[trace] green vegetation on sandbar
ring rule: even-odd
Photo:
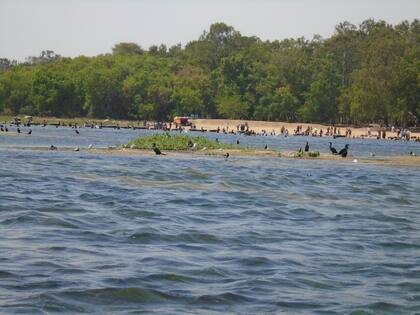
[[[159,134],[144,136],[140,137],[129,142],[125,147],[136,149],[150,149],[153,147],[153,143],[162,150],[173,150],[177,151],[192,150],[200,150],[205,148],[210,150],[213,149],[242,149],[241,146],[222,143],[203,137],[193,137],[186,135],[172,135],[168,133]]]
[[[320,156],[320,152],[318,151],[302,152],[304,151],[298,151],[293,153],[293,157],[297,158],[301,158],[306,157],[315,158]]]

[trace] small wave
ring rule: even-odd
[[[170,235],[170,234],[157,233],[145,232],[136,233],[132,234],[129,238],[134,241],[143,243],[164,242],[172,243],[183,242],[195,243],[216,244],[223,242],[217,237],[215,235],[203,233],[183,233]]]
[[[238,260],[238,263],[245,266],[252,267],[270,266],[273,265],[273,262],[269,259],[265,257],[250,257],[248,258],[243,258]]]
[[[0,222],[0,224],[9,226],[20,225],[30,225],[41,226],[56,227],[63,228],[74,229],[78,228],[78,226],[63,219],[58,218],[54,218],[46,216],[40,212],[36,211],[32,211],[29,213],[27,213],[8,218]]]
[[[307,279],[301,279],[300,282],[310,287],[318,289],[324,289],[331,290],[336,289],[336,286],[334,285],[323,282]]]
[[[3,271],[0,270],[0,279],[5,278],[15,278],[19,276],[11,272]]]
[[[312,309],[321,308],[322,306],[321,304],[317,303],[313,303],[306,301],[302,301],[281,301],[276,303],[278,306],[286,308],[295,309]]]
[[[385,198],[385,202],[399,205],[413,205],[413,203],[409,200],[404,197],[396,198],[398,197],[387,197],[389,198]]]
[[[178,297],[170,295],[154,289],[138,288],[101,288],[97,289],[92,289],[77,291],[69,291],[57,293],[56,295],[67,298],[65,299],[83,300],[90,303],[100,302],[105,304],[124,303],[122,302],[135,303],[149,303],[164,302],[178,299]]]
[[[160,281],[165,280],[163,281],[180,282],[186,282],[184,283],[190,282],[194,282],[195,280],[194,278],[182,275],[171,273],[161,273],[157,274],[153,274],[146,277],[144,278],[147,280],[156,281]]]
[[[402,282],[398,283],[398,286],[406,289],[410,291],[419,292],[420,292],[420,283],[418,282],[404,281],[406,282]]]
[[[401,242],[383,242],[379,244],[384,247],[396,249],[420,249],[420,245],[418,244],[409,243]]]
[[[374,303],[367,305],[367,308],[372,310],[375,311],[386,312],[390,312],[397,311],[402,309],[402,305],[390,303],[388,302],[377,302],[375,303]]]
[[[241,303],[248,302],[252,302],[252,299],[245,296],[229,292],[226,293],[214,295],[205,295],[199,296],[196,300],[197,303],[202,304],[231,304],[241,302]]]
[[[297,220],[304,219],[312,219],[321,218],[322,216],[321,214],[314,210],[300,207],[296,208],[294,208],[289,210],[289,214],[293,216],[293,219]]]
[[[225,278],[230,276],[232,274],[227,269],[211,266],[213,267],[209,267],[201,269],[194,269],[189,271],[190,274],[197,276],[201,276],[208,277],[213,279],[218,278]]]

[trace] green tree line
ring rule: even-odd
[[[232,27],[222,23],[215,23],[196,40],[190,42],[184,46],[176,45],[169,48],[164,45],[152,46],[147,50],[134,43],[120,43],[113,46],[112,53],[91,57],[66,58],[49,51],[43,51],[40,56],[27,58],[26,62],[18,63],[4,58],[0,60],[0,112],[9,115],[23,114],[45,116],[167,120],[176,115],[196,115],[206,118],[228,118],[299,122],[350,123],[378,123],[411,126],[420,124],[420,23],[418,19],[392,26],[383,21],[366,20],[358,26],[345,22],[336,26],[334,34],[327,40],[315,35],[311,40],[303,38],[274,41],[263,41],[257,37],[244,36]]]

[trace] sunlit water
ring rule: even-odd
[[[70,128],[35,128],[32,136],[0,136],[0,313],[43,313],[208,314],[276,314],[280,313],[357,314],[414,314],[420,311],[420,169],[327,161],[315,161],[274,158],[232,157],[229,161],[216,157],[179,156],[175,157],[123,156],[66,151],[57,152],[21,149],[25,147],[87,147],[90,143],[97,147],[121,144],[147,131],[81,129],[79,136]],[[294,137],[240,137],[211,134],[206,136],[233,143],[240,138],[241,144],[260,148],[265,145],[282,150],[295,150],[309,140],[312,149],[327,152],[329,139]],[[349,142],[352,156],[405,154],[410,151],[419,152],[420,144],[387,141],[340,139],[333,142],[338,149]]]

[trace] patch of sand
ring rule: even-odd
[[[212,156],[216,158],[223,158],[224,153],[229,152],[230,156],[229,159],[239,157],[278,158],[292,160],[302,159],[309,160],[332,161],[343,163],[363,163],[390,166],[402,166],[420,168],[420,156],[396,156],[368,158],[363,158],[351,157],[343,158],[337,155],[323,154],[314,158],[306,156],[299,158],[292,157],[295,152],[288,151],[256,150],[241,150],[233,149],[215,150],[193,151],[164,151],[165,155],[160,156],[156,156],[152,150],[121,148],[95,148],[89,149],[85,148],[81,148],[73,153],[92,154],[107,154],[117,156],[143,156],[161,158],[169,158],[173,157],[180,158],[188,158],[204,156]],[[36,150],[49,151],[48,147],[30,147],[26,148],[14,148],[21,150]],[[75,151],[71,148],[58,148],[58,152],[62,151],[66,152]]]
[[[317,128],[318,132],[323,128],[324,134],[329,126],[320,124],[300,123],[274,122],[260,121],[235,120],[220,119],[195,119],[191,122],[196,126],[197,129],[214,130],[218,128],[223,129],[223,128],[236,131],[238,125],[247,123],[250,129],[260,133],[264,129],[268,134],[274,130],[276,134],[279,134],[283,126],[289,131],[289,135],[293,135],[293,131],[299,126],[303,126],[303,131],[309,126],[313,128]],[[336,127],[340,129],[340,134],[344,135],[347,128],[351,128],[351,137],[367,137],[367,127],[360,128],[352,127]],[[371,129],[371,138],[376,139],[377,133],[379,126],[373,126]],[[397,132],[386,132],[386,137],[397,137]],[[413,133],[412,131],[411,136],[420,138],[420,133]]]

